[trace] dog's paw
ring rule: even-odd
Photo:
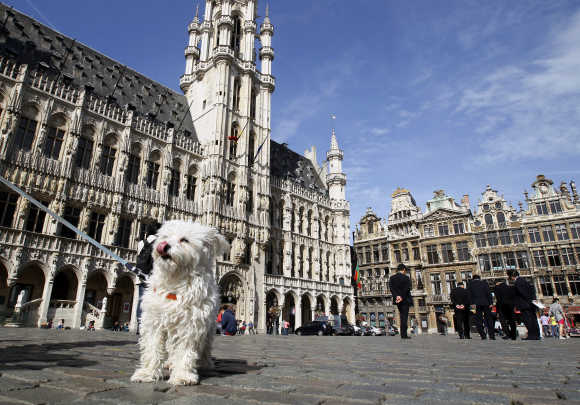
[[[200,362],[200,367],[204,369],[212,370],[215,369],[215,363],[212,358],[208,358],[203,360]]]
[[[154,372],[150,370],[141,368],[142,369],[137,369],[133,375],[132,374],[131,380],[132,382],[141,383],[150,383],[154,382],[158,380],[158,377],[155,372]]]
[[[199,384],[199,375],[195,373],[189,372],[173,372],[168,382],[169,384],[174,385],[195,385]]]

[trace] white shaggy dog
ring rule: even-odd
[[[169,383],[175,385],[190,385],[199,383],[198,367],[214,367],[210,356],[212,343],[216,332],[216,319],[219,294],[214,276],[215,256],[222,254],[229,246],[224,237],[220,235],[216,229],[196,223],[173,220],[167,222],[158,230],[158,236],[153,246],[153,254],[154,264],[152,273],[142,299],[142,313],[139,342],[141,353],[140,366],[130,379],[134,382],[153,382],[162,378],[162,371],[164,364],[168,364],[171,371]]]

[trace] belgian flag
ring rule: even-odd
[[[362,287],[362,285],[360,281],[360,277],[358,265],[357,264],[353,278],[353,280],[358,289],[361,289]]]

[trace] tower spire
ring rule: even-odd
[[[196,2],[196,10],[194,20],[199,20],[199,3]]]

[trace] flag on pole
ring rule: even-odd
[[[358,289],[361,289],[362,285],[360,281],[360,277],[359,268],[357,264],[353,278],[354,281],[357,286]]]

